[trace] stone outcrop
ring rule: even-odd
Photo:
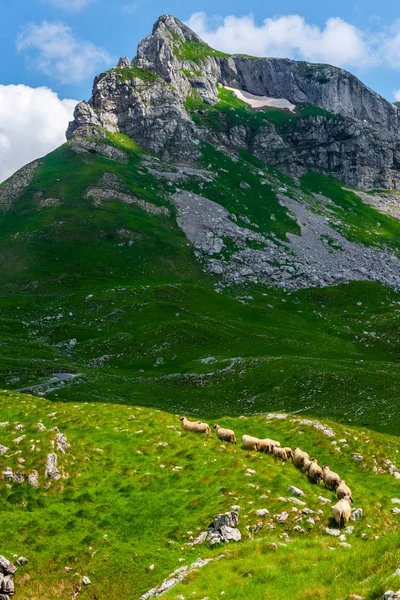
[[[136,56],[131,62],[123,57],[115,68],[95,78],[92,98],[76,107],[74,119],[67,131],[67,139],[105,138],[105,131],[127,134],[144,147],[161,154],[163,158],[191,161],[197,158],[199,141],[205,140],[229,150],[248,149],[263,160],[290,174],[299,176],[312,169],[331,173],[347,183],[363,189],[400,189],[400,159],[399,144],[400,120],[398,108],[367,87],[358,79],[347,71],[327,65],[321,65],[276,58],[258,58],[225,55],[210,48],[182,22],[172,16],[162,15],[154,25],[153,32],[140,42]],[[187,96],[194,96],[211,106],[218,102],[218,85],[239,89],[257,96],[282,98],[298,107],[312,105],[329,112],[295,120],[289,127],[271,123],[255,131],[243,125],[228,127],[223,131],[212,131],[194,123],[185,107]]]
[[[231,541],[241,541],[241,533],[236,527],[239,520],[239,516],[237,511],[230,511],[230,512],[215,515],[213,525],[209,529],[208,542],[211,546],[222,542],[227,543]]]
[[[3,556],[0,556],[0,600],[10,600],[10,597],[14,595],[15,589],[14,581],[13,577],[17,570],[14,564]]]
[[[9,210],[13,204],[17,201],[26,188],[28,187],[34,176],[36,170],[41,162],[36,160],[26,165],[20,169],[0,186],[0,212]]]

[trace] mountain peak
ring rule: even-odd
[[[310,169],[330,172],[346,183],[365,189],[400,188],[400,156],[397,149],[400,121],[398,108],[371,90],[349,72],[329,65],[306,63],[282,58],[261,58],[226,54],[210,47],[182,21],[170,15],[161,15],[155,23],[152,32],[139,43],[136,56],[131,62],[123,57],[115,68],[96,77],[91,100],[78,105],[74,120],[68,129],[67,138],[93,136],[104,137],[107,131],[126,134],[143,146],[169,159],[196,160],[200,142],[205,141],[234,153],[244,149],[289,174],[300,177]],[[238,109],[242,112],[233,120],[228,118]],[[206,116],[214,106],[218,109],[210,114],[211,120]],[[264,113],[254,120],[252,113]],[[224,96],[226,105],[220,104]]]
[[[200,43],[204,41],[193,31],[186,25],[176,17],[165,14],[159,17],[153,26],[152,35],[157,37],[171,39],[171,36],[177,36],[183,41],[192,41]]]

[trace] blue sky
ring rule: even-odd
[[[392,0],[354,2],[343,0],[333,2],[317,0],[282,0],[275,2],[252,0],[200,0],[195,3],[178,0],[89,0],[85,4],[85,0],[20,0],[16,2],[2,1],[2,35],[0,41],[1,62],[0,67],[0,84],[21,83],[34,87],[44,85],[51,87],[62,97],[82,99],[90,95],[93,71],[87,70],[88,75],[79,81],[60,80],[54,74],[50,76],[37,68],[34,61],[37,53],[33,47],[17,52],[16,40],[28,23],[40,24],[44,21],[61,23],[71,28],[71,33],[78,42],[89,42],[108,53],[111,64],[122,55],[134,56],[139,40],[151,31],[152,24],[161,13],[172,14],[187,21],[194,12],[205,12],[208,17],[233,15],[240,17],[252,13],[256,24],[261,25],[264,19],[280,16],[298,15],[304,18],[307,24],[314,24],[323,29],[328,18],[338,17],[355,27],[368,37],[385,35],[395,37],[396,21],[400,32],[400,5]],[[368,84],[390,100],[394,99],[393,93],[400,88],[400,58],[396,69],[382,63],[370,68],[367,63],[360,68],[355,64],[344,65]],[[105,60],[93,64],[99,71],[109,66]],[[81,10],[72,8],[74,1],[82,4]],[[336,39],[339,47],[342,40]]]
[[[361,1],[283,0],[271,2],[267,0],[199,0],[195,3],[175,0],[1,0],[2,13],[0,52],[0,181],[27,162],[49,151],[64,141],[64,132],[77,100],[89,99],[94,75],[115,65],[120,56],[134,57],[138,43],[151,29],[158,16],[164,13],[172,14],[187,22],[212,46],[228,52],[240,52],[263,56],[286,56],[297,59],[334,64],[348,69],[390,101],[400,98],[400,8],[395,0],[365,0]]]

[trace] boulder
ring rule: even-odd
[[[296,496],[305,496],[304,492],[300,489],[295,486],[289,485],[288,488],[289,491]]]
[[[58,459],[57,454],[53,453],[49,453],[46,460],[46,465],[45,476],[50,478],[54,480],[59,480],[61,477],[57,467],[57,463]]]
[[[352,513],[350,519],[350,520],[355,521],[363,517],[363,510],[360,508],[354,508],[352,509]]]

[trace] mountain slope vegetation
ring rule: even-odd
[[[3,534],[0,552],[11,560],[25,555],[29,562],[16,573],[17,596],[26,600],[143,598],[182,566],[189,569],[163,597],[290,599],[379,598],[386,589],[399,587],[399,478],[400,308],[399,111],[345,71],[330,66],[224,54],[210,48],[177,19],[163,15],[131,61],[127,58],[95,79],[91,100],[79,103],[64,146],[25,167],[0,186],[0,388],[0,455],[0,522]],[[345,477],[364,515],[339,537],[331,533],[334,493],[312,483],[303,472],[268,455],[243,451],[239,440],[244,433],[281,440],[282,445],[300,446]],[[218,514],[239,505],[241,542],[217,547],[194,542]],[[180,430],[179,417],[183,414],[235,429],[238,446],[221,443],[215,436],[191,435]],[[232,88],[259,99],[256,109],[232,92]],[[46,463],[57,452],[57,474],[46,473]],[[294,501],[288,486],[300,487],[306,496]]]

